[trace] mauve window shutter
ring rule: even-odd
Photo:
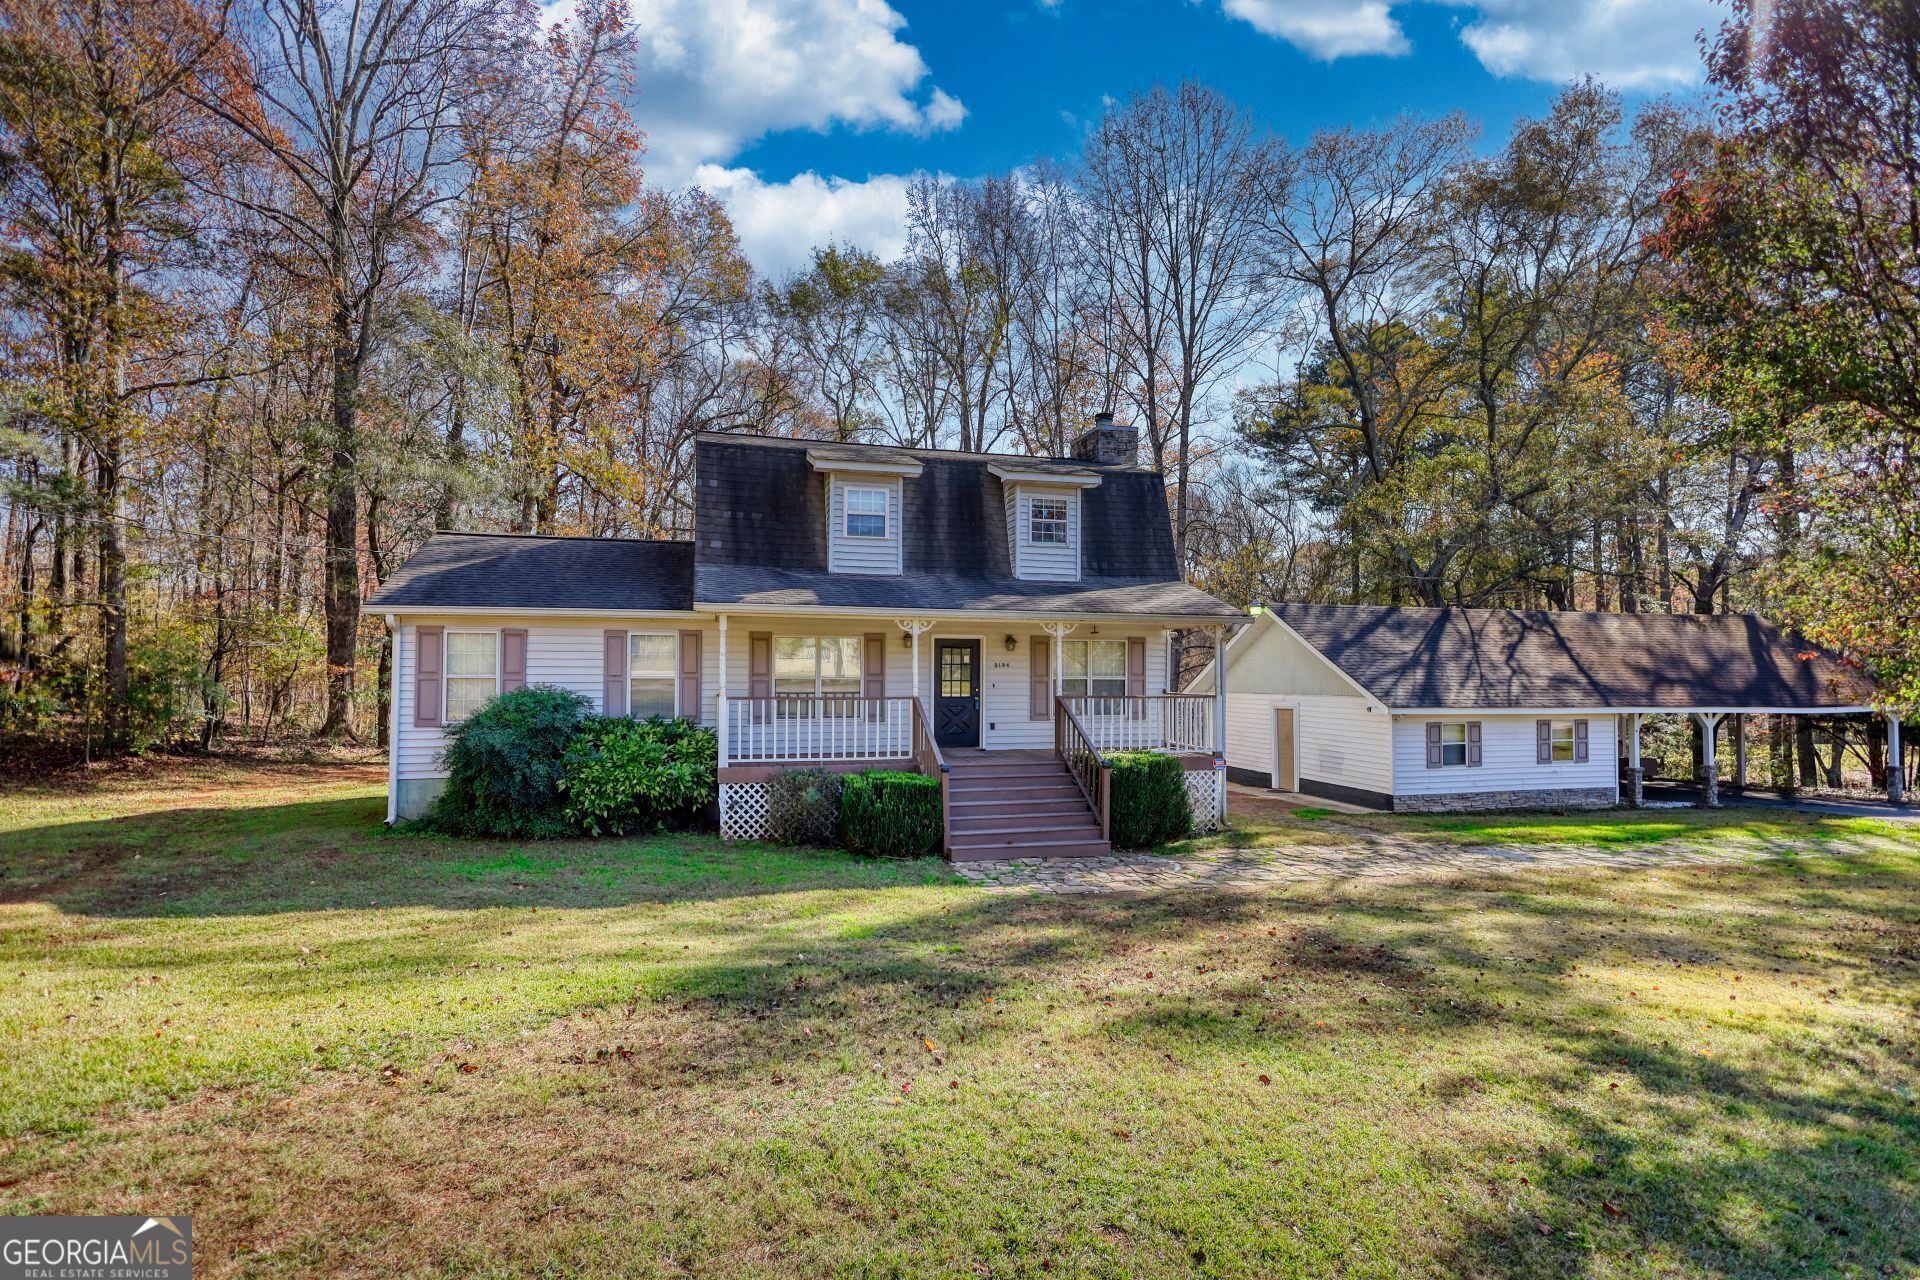
[[[1442,727],[1439,722],[1429,722],[1425,725],[1426,767],[1430,769],[1440,768],[1443,764]]]
[[[1575,741],[1574,746],[1575,761],[1579,763],[1586,763],[1589,759],[1589,722],[1584,719],[1579,719],[1574,722]]]
[[[1478,722],[1467,722],[1467,763],[1469,767],[1480,767],[1483,761],[1482,744],[1482,724]]]
[[[863,656],[863,696],[868,700],[867,717],[870,721],[879,719],[881,711],[881,701],[886,697],[885,664],[885,651],[886,637],[884,633],[868,633],[864,635]]]
[[[415,674],[415,707],[414,724],[418,727],[439,727],[442,723],[444,660],[444,628],[439,626],[418,626],[416,631]]]
[[[604,633],[603,658],[603,714],[609,716],[623,716],[628,714],[628,633],[623,630],[609,630]]]
[[[1030,637],[1030,720],[1047,720],[1052,718],[1051,661],[1051,637],[1043,635]]]
[[[503,629],[501,633],[501,692],[508,692],[525,687],[527,679],[528,634],[525,629]]]
[[[754,632],[749,634],[749,657],[748,696],[754,699],[767,699],[772,697],[772,634],[768,632]]]
[[[1131,637],[1127,643],[1127,693],[1130,699],[1144,699],[1146,692],[1146,640],[1142,637]],[[1146,709],[1143,701],[1137,701],[1132,704],[1130,715],[1134,719],[1145,719]]]
[[[1542,719],[1536,721],[1536,763],[1546,764],[1552,761],[1552,726],[1550,720]]]
[[[696,630],[684,630],[679,633],[679,715],[697,722],[701,721],[703,710],[702,669],[702,633]]]

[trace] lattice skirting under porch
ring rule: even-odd
[[[766,838],[768,822],[768,788],[765,783],[724,783],[718,787],[722,838],[730,840],[756,840]]]
[[[1219,771],[1210,768],[1203,770],[1187,770],[1183,776],[1193,816],[1193,828],[1196,833],[1218,830],[1221,805],[1221,788],[1223,784]]]

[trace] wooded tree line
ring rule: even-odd
[[[1465,118],[1413,119],[1288,143],[1203,84],[1154,89],[1114,106],[1072,157],[977,181],[924,178],[910,188],[907,249],[894,260],[836,243],[784,280],[756,276],[715,200],[646,183],[642,126],[626,113],[635,40],[619,0],[590,0],[554,28],[511,0],[160,0],[16,0],[0,13],[0,282],[7,304],[0,448],[6,493],[2,707],[16,730],[77,714],[108,749],[172,732],[380,736],[391,651],[358,601],[436,526],[661,538],[689,533],[693,433],[719,428],[1054,456],[1102,409],[1140,427],[1146,459],[1167,474],[1176,545],[1194,578],[1226,598],[1702,611],[1763,606],[1858,656],[1915,699],[1914,350],[1895,326],[1915,319],[1914,156],[1898,142],[1920,99],[1903,5],[1775,3],[1764,48],[1738,4],[1711,53],[1716,96],[1700,108],[1656,102],[1629,116],[1604,86],[1577,83],[1492,149]],[[1844,134],[1809,92],[1848,103]]]

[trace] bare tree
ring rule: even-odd
[[[1176,550],[1184,561],[1190,510],[1188,496],[1194,426],[1204,398],[1220,378],[1235,369],[1270,323],[1284,297],[1263,279],[1259,232],[1279,180],[1272,145],[1257,134],[1249,116],[1210,87],[1188,81],[1172,92],[1157,87],[1109,113],[1087,145],[1083,180],[1090,212],[1089,239],[1111,290],[1115,324],[1109,339],[1135,387],[1135,405],[1143,411],[1157,466],[1173,452]]]
[[[238,37],[249,58],[251,97],[206,94],[203,107],[247,133],[269,157],[273,178],[243,190],[238,197],[283,237],[287,270],[306,279],[316,298],[330,365],[330,430],[326,447],[325,612],[328,689],[323,735],[349,735],[359,629],[359,415],[362,377],[379,337],[381,312],[424,239],[431,213],[451,195],[443,179],[460,161],[459,111],[486,79],[475,72],[500,50],[507,0],[261,0],[239,25]]]

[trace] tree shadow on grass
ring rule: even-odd
[[[381,826],[381,800],[357,798],[246,808],[182,809],[25,829],[12,833],[0,870],[0,903],[45,902],[67,912],[116,918],[246,915],[406,906],[475,911],[499,907],[606,908],[634,904],[839,889],[880,889],[951,882],[952,874],[940,859],[888,860],[855,857],[842,851],[724,842],[707,833],[665,833],[595,840],[468,840]]]

